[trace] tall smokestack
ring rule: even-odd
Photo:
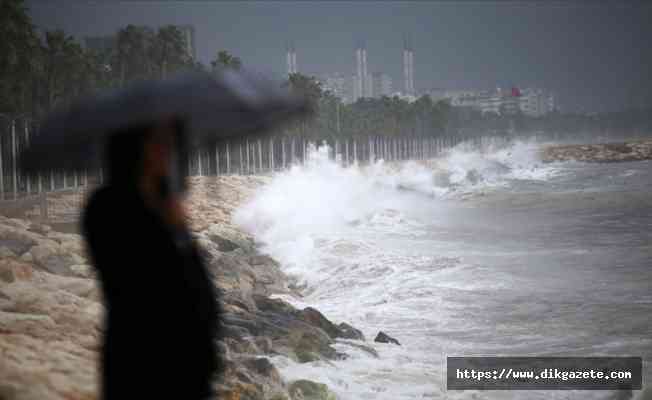
[[[362,43],[359,41],[356,45],[355,55],[356,57],[356,71],[354,89],[354,101],[364,96],[363,95],[363,82],[362,78],[363,72],[363,60]]]
[[[367,57],[366,46],[362,48],[362,74],[361,78],[362,88],[362,97],[370,97],[369,88],[367,65]]]
[[[407,36],[404,36],[403,59],[403,64],[404,86],[404,90],[406,94],[410,94],[410,55]]]
[[[292,74],[292,57],[291,48],[289,44],[286,47],[286,55],[287,71],[288,75]]]
[[[412,47],[408,36],[406,35],[404,38],[403,61],[404,85],[404,89],[406,94],[413,95],[415,94],[414,79],[414,55]]]
[[[415,94],[414,77],[414,54],[412,49],[410,46],[409,55],[409,71],[410,75],[409,79],[410,85],[410,94],[413,95]]]
[[[292,57],[292,67],[293,73],[297,73],[298,72],[297,65],[296,56],[296,52],[293,46]]]
[[[288,75],[292,74],[297,73],[296,56],[296,52],[293,43],[288,42],[287,47],[286,59]]]

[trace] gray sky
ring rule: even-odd
[[[618,109],[630,103],[651,102],[652,84],[652,6],[642,1],[501,1],[416,2],[320,1],[137,1],[27,0],[34,23],[43,29],[61,28],[77,37],[115,33],[118,28],[130,24],[157,26],[167,24],[190,24],[195,26],[198,56],[206,64],[218,50],[226,49],[241,57],[245,64],[280,75],[285,71],[285,43],[290,39],[296,43],[298,72],[311,73],[342,72],[350,75],[354,68],[354,46],[357,40],[366,41],[369,71],[385,71],[393,77],[395,88],[402,88],[401,53],[404,33],[411,35],[415,54],[415,84],[417,88],[480,89],[515,85],[521,87],[535,86],[553,90],[565,110],[581,110],[596,111]]]

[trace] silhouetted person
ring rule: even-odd
[[[162,122],[148,126],[133,127],[110,136],[106,151],[107,183],[93,194],[84,212],[83,229],[94,265],[99,273],[107,311],[102,356],[102,395],[104,400],[144,399],[205,399],[211,394],[211,380],[220,365],[215,345],[219,310],[215,289],[186,227],[181,200],[182,191],[181,177],[185,161],[176,154],[186,154],[181,146],[184,136],[182,123]]]

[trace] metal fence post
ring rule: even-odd
[[[295,153],[295,139],[293,136],[291,141],[290,156],[290,164],[292,164],[294,163]]]
[[[285,142],[285,138],[283,137],[281,137],[281,169],[285,169],[286,167],[286,157]]]
[[[29,134],[28,121],[26,118],[24,121],[24,127],[25,147],[29,147]],[[31,186],[30,177],[27,173],[25,176],[26,187],[26,191],[28,195],[29,195],[31,191]]]
[[[230,162],[229,145],[228,140],[225,144],[226,148],[226,174],[229,174],[230,172]]]
[[[242,143],[240,143],[239,146],[239,171],[240,175],[244,174],[243,152],[242,149]]]
[[[261,173],[262,173],[263,168],[262,149],[262,142],[259,138],[258,143],[258,154],[259,164],[259,168],[258,172]]]
[[[250,146],[247,138],[246,143],[246,173],[249,174],[251,170],[250,167]]]
[[[274,172],[274,144],[273,137],[270,137],[269,152],[268,157],[269,155],[269,167],[270,171]]]
[[[17,198],[17,193],[18,189],[17,178],[18,174],[17,173],[16,157],[17,149],[16,139],[15,124],[15,120],[12,120],[11,125],[12,152],[12,158],[13,180],[13,199],[16,200]]]
[[[198,171],[197,175],[199,176],[203,176],[202,173],[203,173],[202,168],[201,149],[197,151],[197,159]]]
[[[353,139],[353,161],[355,165],[357,162],[357,143],[355,139]]]
[[[5,197],[4,192],[5,194],[4,179],[3,156],[2,136],[1,134],[0,137],[0,199],[4,200]]]
[[[215,172],[216,170],[216,176],[220,175],[219,174],[219,151],[218,144],[216,144],[215,147],[215,163],[216,167]]]

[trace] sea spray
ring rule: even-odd
[[[371,339],[381,329],[400,339],[403,346],[367,343],[378,351],[380,359],[362,351],[357,351],[344,343],[336,344],[351,357],[342,361],[301,364],[279,357],[273,360],[287,379],[310,379],[325,383],[343,399],[373,398],[378,399],[437,397],[445,394],[441,383],[443,355],[449,345],[463,346],[465,336],[476,328],[465,320],[456,319],[459,306],[443,306],[452,298],[489,290],[503,290],[514,284],[512,277],[501,272],[490,272],[481,266],[465,263],[463,258],[441,254],[431,254],[433,243],[426,241],[426,225],[436,224],[439,218],[449,218],[450,203],[456,203],[459,196],[508,187],[518,180],[544,180],[558,173],[556,166],[539,164],[536,142],[517,142],[499,146],[486,145],[481,148],[465,143],[450,149],[437,159],[415,162],[391,163],[380,160],[374,164],[343,167],[329,158],[329,149],[324,146],[311,148],[306,162],[278,174],[234,214],[234,221],[255,236],[265,251],[281,263],[285,271],[306,285],[303,299],[283,297],[298,306],[316,305],[328,318],[352,323]],[[437,331],[450,333],[446,342],[428,336]],[[428,246],[430,253],[420,251],[418,246]],[[460,280],[460,275],[474,278]]]

